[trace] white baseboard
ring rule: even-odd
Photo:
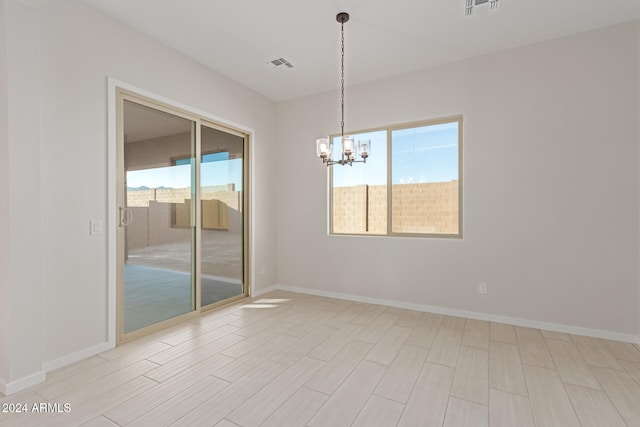
[[[283,289],[283,288],[277,285],[273,286],[271,286],[267,288],[256,291],[254,290],[251,295],[252,298],[258,297],[262,295],[279,289]]]
[[[299,293],[346,300],[387,306],[437,314],[447,315],[514,325],[524,327],[592,337],[624,342],[640,344],[640,337],[634,335],[602,330],[585,328],[573,326],[505,316],[462,310],[391,300],[367,297],[343,293],[296,287],[278,284],[264,291],[263,293],[276,289]]]
[[[108,342],[104,342],[68,355],[43,363],[43,369],[46,373],[69,365],[114,348],[113,344]]]
[[[56,359],[42,364],[42,370],[31,375],[9,383],[0,380],[0,392],[6,396],[21,391],[25,389],[44,382],[46,379],[46,373],[66,366],[103,352],[114,347],[113,343],[105,342]]]
[[[45,381],[46,377],[46,372],[43,370],[27,376],[15,381],[9,382],[0,381],[0,393],[6,396],[23,390],[41,383]]]

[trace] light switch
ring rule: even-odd
[[[103,225],[102,221],[98,220],[90,220],[90,235],[99,235],[103,234]]]

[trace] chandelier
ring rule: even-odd
[[[358,141],[357,147],[354,143],[353,136],[344,136],[344,25],[349,19],[349,14],[345,12],[341,12],[336,15],[336,19],[341,25],[341,149],[341,157],[338,161],[332,159],[333,142],[332,138],[328,137],[320,138],[316,140],[316,152],[318,157],[322,159],[323,163],[329,166],[336,164],[353,166],[351,164],[360,162],[365,163],[370,154],[371,140],[366,140]],[[363,159],[361,160],[355,160],[358,155]]]

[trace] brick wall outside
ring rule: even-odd
[[[156,201],[156,189],[151,189],[149,190],[145,190],[127,191],[127,207],[149,207],[149,201]]]
[[[362,233],[366,232],[367,222],[367,185],[361,185],[353,187],[335,187],[333,190],[333,207],[334,211],[333,224],[333,230],[337,233]]]
[[[387,185],[368,186],[368,195],[369,201],[368,216],[369,228],[368,232],[372,234],[386,234],[387,226],[387,195],[386,193]]]
[[[448,234],[458,233],[458,180],[448,182],[425,183],[419,184],[397,184],[392,186],[393,220],[393,232]],[[361,185],[352,187],[337,187],[333,189],[333,233],[385,234],[387,225],[386,185],[373,186]]]
[[[178,242],[184,240],[184,231],[191,224],[191,194],[189,188],[170,189],[127,190],[127,205],[132,211],[132,223],[126,228],[128,248],[141,248]],[[243,225],[242,216],[242,192],[236,191],[233,184],[227,185],[203,187],[201,191],[202,208],[201,217],[203,230],[213,230],[235,234],[241,234]]]
[[[170,189],[127,190],[127,207],[149,207],[149,201],[155,201],[163,203],[183,203],[187,200],[191,200],[191,192],[190,188],[174,188]],[[230,208],[242,212],[242,193],[235,190],[234,184],[227,185],[213,186],[206,186],[201,189],[201,200],[218,200],[225,203]]]
[[[458,233],[458,180],[448,182],[425,183],[419,184],[397,184],[392,186],[393,218],[394,232],[449,234]],[[371,186],[360,185],[351,187],[334,187],[333,192],[333,233],[386,234],[387,220],[386,185]],[[149,200],[164,203],[184,204],[190,198],[190,189],[160,189],[127,191],[127,206],[132,207],[149,207]],[[232,183],[227,186],[202,187],[201,200],[219,200],[235,211],[242,212],[242,193],[234,190]]]

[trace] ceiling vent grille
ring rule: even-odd
[[[465,0],[465,15],[467,16],[483,14],[490,12],[494,12],[502,6],[502,0]]]
[[[285,66],[288,68],[293,68],[294,66],[287,60],[283,58],[280,58],[269,61],[270,65],[271,63],[274,69],[280,67]]]

